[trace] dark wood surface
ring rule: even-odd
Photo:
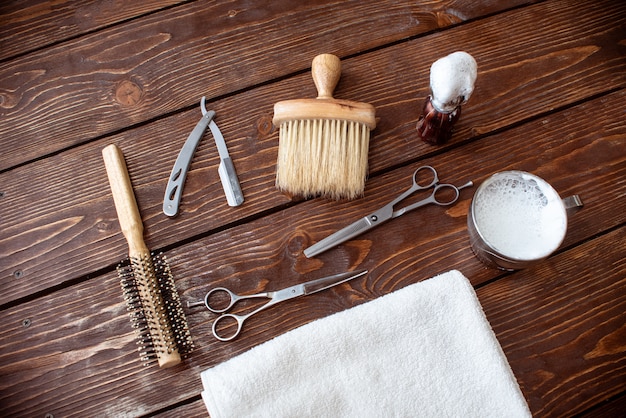
[[[455,268],[471,280],[534,416],[621,416],[626,408],[626,33],[626,3],[618,1],[436,1],[425,4],[407,1],[172,1],[29,1],[5,1],[0,8],[0,406],[3,416],[207,416],[201,397],[200,372],[296,327]],[[254,318],[235,341],[221,344],[209,334],[213,315],[201,309],[186,310],[196,349],[188,360],[173,369],[144,368],[140,363],[114,266],[128,253],[116,216],[100,150],[113,142],[123,149],[141,213],[148,247],[168,255],[182,301],[200,299],[210,287],[223,284],[243,293],[285,286],[338,271],[367,267],[368,279],[353,284],[344,298],[332,292],[296,300]],[[411,172],[423,163],[435,166],[442,181],[460,184],[472,179],[477,185],[494,172],[520,168],[545,178],[564,196],[579,193],[586,206],[571,217],[565,242],[557,253],[537,266],[511,274],[486,268],[473,257],[467,238],[466,215],[473,190],[463,190],[459,203],[449,208],[424,207],[310,260],[302,254],[304,248],[384,204],[407,187]],[[278,134],[271,121],[275,101],[316,96],[309,69],[312,58],[323,51],[341,56],[344,71],[334,96],[374,104],[379,121],[369,148],[370,175],[363,198],[348,202],[290,198],[273,188]],[[415,125],[428,90],[429,67],[436,58],[464,49],[477,59],[479,70],[475,93],[464,107],[451,142],[431,147],[417,139]],[[165,184],[180,148],[200,117],[199,99],[205,95],[234,159],[246,201],[238,208],[227,206],[216,171],[220,159],[209,133],[197,148],[185,186],[179,218],[169,219],[161,212]]]

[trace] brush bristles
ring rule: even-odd
[[[319,196],[336,200],[343,199],[353,199],[363,194],[368,167],[368,158],[370,131],[369,127],[359,122],[340,120],[316,119],[318,120],[294,120],[283,122],[280,127],[276,180],[277,189],[296,195],[307,197]]]
[[[160,367],[168,367],[176,364],[193,350],[193,345],[179,295],[174,286],[173,276],[164,256],[146,254],[136,257],[132,257],[117,268],[131,321],[137,333],[140,357],[146,366],[158,360]]]
[[[175,346],[182,358],[186,358],[188,354],[192,351],[194,347],[187,322],[179,295],[175,287],[174,280],[169,264],[164,255],[160,254],[152,256],[156,276],[158,280],[159,289],[163,300],[169,323],[174,339]]]

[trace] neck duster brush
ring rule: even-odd
[[[163,256],[151,254],[143,239],[143,226],[122,152],[116,145],[109,145],[102,150],[103,157],[121,229],[128,243],[129,259],[118,266],[117,270],[121,280],[122,289],[133,326],[136,330],[141,360],[147,365],[157,361],[160,367],[170,367],[176,365],[192,351],[193,345],[179,295],[176,290],[170,268]]]
[[[319,196],[336,200],[345,199],[353,199],[363,194],[367,174],[370,131],[376,127],[374,106],[368,104],[345,100],[334,99],[332,95],[341,75],[341,64],[339,58],[330,54],[323,54],[315,57],[312,63],[312,77],[318,92],[317,98],[288,100],[275,103],[273,123],[280,128],[276,178],[276,187],[282,191],[307,198]]]

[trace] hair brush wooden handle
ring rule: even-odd
[[[312,77],[318,92],[318,99],[333,99],[333,92],[341,76],[341,64],[340,60],[337,56],[330,54],[320,54],[315,57],[312,62]]]
[[[129,257],[134,257],[149,254],[149,250],[146,245],[143,238],[143,226],[133,190],[122,151],[115,144],[111,144],[102,150],[103,157],[121,229],[128,243],[129,249]]]
[[[273,122],[275,126],[280,127],[284,122],[307,120],[332,120],[356,122],[365,125],[371,130],[376,128],[375,109],[371,104],[333,98],[333,92],[341,75],[341,62],[337,56],[330,54],[320,54],[312,60],[312,77],[318,92],[317,98],[294,99],[281,101],[275,104]]]

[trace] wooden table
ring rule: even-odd
[[[619,1],[435,1],[423,4],[413,1],[176,1],[131,2],[30,0],[4,2],[0,9],[0,400],[2,416],[55,417],[80,416],[207,416],[201,398],[200,372],[287,331],[454,268],[471,280],[534,416],[619,416],[626,410],[626,36],[626,3]],[[281,287],[334,272],[366,267],[369,278],[351,284],[347,298],[332,292],[296,300],[254,318],[234,342],[220,343],[209,334],[214,316],[203,309],[185,309],[196,349],[187,361],[171,369],[142,367],[114,266],[127,255],[100,152],[109,143],[123,149],[144,223],[147,246],[168,256],[182,301],[198,300],[212,286],[225,285],[242,292]],[[532,269],[511,273],[486,268],[471,254],[465,217],[473,190],[463,190],[459,203],[449,208],[424,207],[310,260],[303,256],[302,249],[385,203],[405,188],[412,170],[425,163],[436,167],[442,181],[460,184],[470,179],[478,184],[494,172],[517,168],[547,179],[564,196],[579,193],[586,207],[572,217],[564,244],[556,254]],[[341,56],[344,71],[334,96],[374,104],[379,119],[369,150],[370,173],[364,197],[350,202],[291,198],[274,189],[278,133],[272,125],[273,104],[280,100],[316,96],[309,70],[312,57],[325,51]],[[415,125],[429,87],[429,66],[437,59],[460,49],[475,56],[479,69],[475,93],[464,107],[451,142],[431,147],[417,139]],[[195,154],[185,186],[180,215],[172,220],[161,212],[165,184],[180,148],[200,117],[199,99],[205,95],[228,145],[243,188],[245,203],[236,209],[227,206],[217,174],[218,153],[208,132]]]

